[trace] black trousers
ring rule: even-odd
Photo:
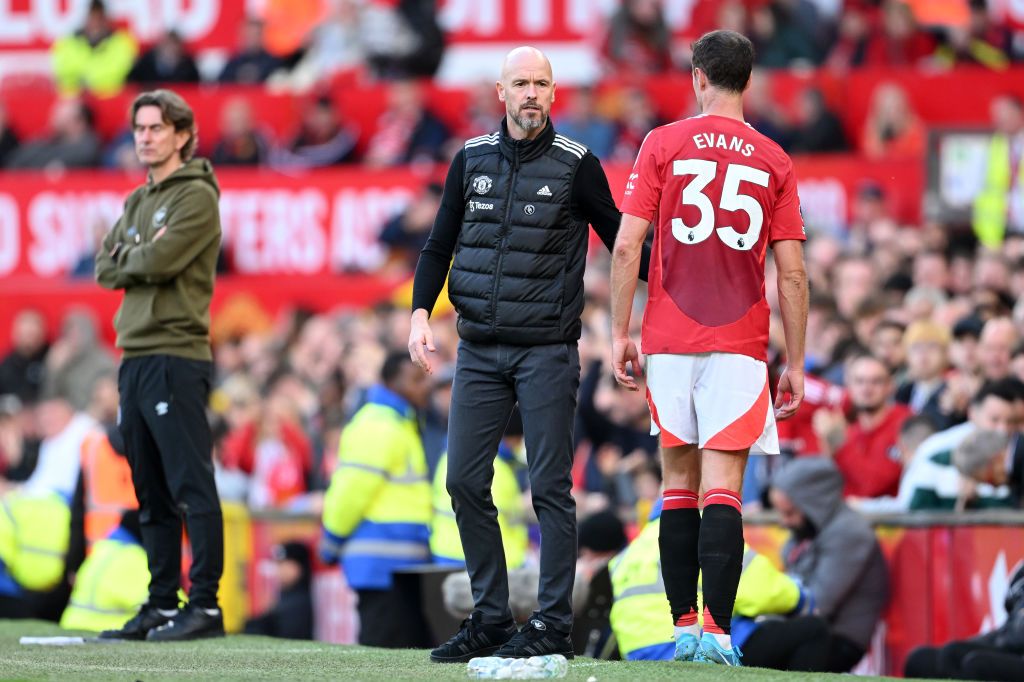
[[[388,648],[424,648],[432,646],[429,628],[423,616],[418,601],[397,589],[389,590],[357,590],[360,628],[358,641],[360,645]]]
[[[150,571],[149,603],[159,608],[175,608],[178,602],[181,568],[182,522],[186,524],[192,552],[190,604],[211,609],[217,606],[217,591],[223,568],[224,554],[222,513],[214,481],[211,433],[206,414],[213,364],[166,355],[153,355],[127,359],[122,364],[119,375],[120,405],[120,429],[124,438],[134,486],[140,505],[140,525]]]
[[[813,672],[849,672],[859,661],[866,651],[843,636],[832,634],[826,621],[818,616],[803,616],[782,620],[767,620],[759,625],[742,647],[744,665],[782,670]]]
[[[459,346],[450,407],[447,488],[452,498],[476,605],[484,623],[500,623],[512,619],[505,559],[496,510],[490,493],[498,445],[516,402],[522,416],[532,498],[541,529],[539,617],[557,630],[572,631],[571,599],[577,553],[575,503],[571,495],[571,471],[573,459],[573,423],[580,377],[578,345],[570,343],[525,347],[460,341]]]
[[[1005,680],[1017,681],[1024,680],[1024,656],[1003,652],[982,642],[964,641],[953,641],[941,647],[924,646],[913,650],[905,663],[904,674],[906,678],[939,678],[1000,681]]]

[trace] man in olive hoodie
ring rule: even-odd
[[[131,105],[131,118],[137,155],[149,169],[148,182],[128,195],[123,215],[105,237],[96,257],[96,279],[102,287],[124,290],[124,298],[114,322],[123,358],[119,376],[120,423],[140,507],[140,525],[151,576],[148,601],[123,628],[100,635],[108,638],[168,641],[224,636],[223,619],[216,598],[223,565],[223,525],[211,458],[212,440],[206,414],[212,371],[212,355],[209,338],[209,309],[221,236],[218,207],[219,188],[208,160],[192,158],[197,138],[193,112],[180,96],[165,89],[140,94]],[[178,611],[183,519],[192,548],[191,583],[188,606]]]

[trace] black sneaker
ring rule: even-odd
[[[146,641],[157,642],[182,641],[221,637],[225,637],[222,612],[217,608],[215,614],[211,614],[204,609],[198,607],[188,606],[176,616],[148,633]]]
[[[475,610],[468,619],[464,620],[458,632],[445,643],[433,650],[430,655],[432,661],[442,663],[454,663],[467,662],[473,658],[490,656],[518,633],[514,621],[510,620],[507,624],[493,625],[480,622],[481,614]]]
[[[145,640],[150,630],[164,625],[180,613],[178,609],[162,611],[147,604],[142,606],[139,612],[119,629],[102,631],[98,637],[102,639]]]
[[[533,656],[539,656],[559,654],[569,659],[574,658],[573,645],[570,636],[555,629],[534,615],[519,631],[516,635],[494,653],[496,657],[511,658],[527,658]]]

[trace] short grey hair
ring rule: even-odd
[[[955,448],[952,454],[952,462],[959,472],[965,476],[972,477],[997,457],[1003,456],[1009,445],[1009,436],[998,431],[979,430],[971,433]]]

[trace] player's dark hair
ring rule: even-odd
[[[186,162],[191,159],[195,151],[198,140],[198,134],[193,111],[182,97],[173,91],[162,89],[140,93],[132,103],[130,111],[130,124],[134,128],[137,111],[144,106],[155,106],[160,109],[163,121],[168,124],[173,125],[176,131],[187,131],[191,136],[180,151],[181,160]]]
[[[386,385],[390,385],[397,379],[401,372],[404,365],[412,362],[408,352],[402,351],[396,351],[389,354],[384,361],[381,371],[381,381]]]
[[[712,85],[721,89],[742,94],[749,81],[754,61],[754,47],[750,40],[738,32],[726,30],[717,30],[705,34],[692,44],[692,66],[699,69],[705,74]]]

